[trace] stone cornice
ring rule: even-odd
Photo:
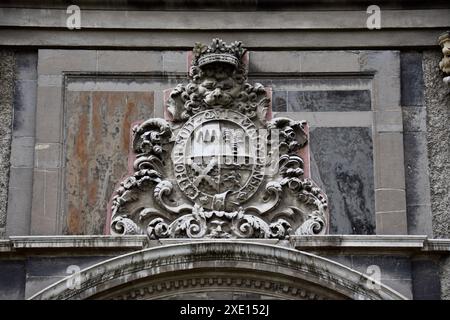
[[[118,237],[98,235],[87,236],[83,235],[79,236],[12,236],[7,239],[0,240],[0,252],[11,252],[23,250],[61,250],[65,251],[69,248],[76,250],[81,249],[141,249],[145,246],[146,236],[128,236]]]
[[[300,250],[322,248],[369,248],[373,249],[375,248],[382,249],[380,248],[393,249],[422,249],[427,240],[427,236],[417,235],[410,235],[406,236],[396,235],[328,235],[326,236],[320,236],[312,237],[308,236],[296,237],[291,237],[290,240],[292,246]]]
[[[321,236],[294,236],[287,240],[267,239],[223,240],[219,241],[236,243],[249,242],[273,245],[307,251],[317,251],[330,249],[335,250],[356,250],[387,251],[391,250],[408,252],[448,254],[450,250],[450,239],[429,239],[425,236],[417,235],[323,235]],[[146,236],[84,236],[15,236],[0,240],[0,253],[19,253],[24,250],[36,252],[48,251],[55,252],[67,252],[69,248],[73,251],[106,250],[110,249],[117,250],[138,250],[145,247]],[[205,242],[215,242],[210,239],[201,240],[185,239],[166,239],[150,241],[149,247],[154,247],[184,243]]]
[[[344,8],[337,13],[332,11],[249,11],[237,12],[217,11],[199,12],[190,10],[176,11],[119,11],[85,10],[81,9],[81,29],[76,32],[87,30],[115,30],[123,32],[129,30],[180,30],[184,31],[191,30],[246,30],[271,31],[294,30],[363,30],[368,31],[366,23],[369,16],[365,10],[348,10]],[[49,9],[43,10],[28,8],[0,8],[0,26],[4,27],[25,28],[46,28],[67,30],[66,21],[69,16],[65,9]],[[447,28],[450,8],[445,9],[399,10],[382,9],[382,29],[426,29]]]
[[[194,8],[200,10],[235,10],[239,9],[252,10],[258,10],[269,9],[278,10],[282,9],[299,10],[321,9],[334,10],[343,7],[356,9],[365,7],[374,4],[371,0],[335,0],[331,2],[324,0],[303,0],[299,1],[287,0],[224,0],[220,1],[214,0],[164,0],[160,1],[152,0],[134,0],[102,1],[78,0],[75,4],[89,8],[122,10],[132,8],[138,10],[178,10],[186,8]],[[426,2],[414,0],[377,0],[376,5],[394,9],[417,8],[431,8],[435,7],[439,8],[448,6],[448,1],[442,0],[430,0]],[[61,0],[43,0],[39,1],[31,0],[3,0],[0,6],[9,7],[59,8],[67,7],[67,1]]]

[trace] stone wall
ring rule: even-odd
[[[424,51],[423,58],[424,79],[425,87],[425,102],[427,110],[427,133],[429,160],[430,186],[431,194],[432,217],[433,233],[436,238],[450,238],[450,216],[449,212],[450,204],[450,100],[449,88],[442,81],[443,75],[438,66],[439,62],[442,57],[440,50]],[[441,260],[441,299],[450,299],[450,260],[448,257]]]
[[[441,282],[441,299],[444,300],[450,300],[450,257],[447,257],[442,259],[441,264],[441,272],[440,276]]]
[[[426,122],[427,112],[424,101],[424,87],[422,61],[422,53],[417,51],[404,51],[401,55],[401,99],[403,122],[403,133],[405,168],[405,176],[408,230],[408,234],[415,234],[432,236],[430,188],[428,164],[427,141],[427,133]]]
[[[449,88],[442,81],[443,75],[438,66],[439,62],[442,57],[440,50],[424,51],[423,59],[425,94],[425,102],[427,110],[427,135],[429,158],[429,165],[431,197],[433,232],[435,238],[450,238],[450,217],[449,213],[450,203],[450,100]]]
[[[1,50],[0,53],[0,236],[4,235],[6,224],[6,217],[9,177],[10,154],[12,131],[12,121],[13,107],[12,109],[14,90],[14,52],[11,50]]]
[[[30,50],[17,50],[15,53],[15,70],[13,108],[13,117],[9,174],[9,188],[7,210],[7,220],[6,235],[28,235],[30,231],[31,205],[31,196],[33,188],[33,176],[35,133],[35,122],[37,75],[37,52]]]

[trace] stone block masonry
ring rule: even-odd
[[[6,226],[6,218],[9,176],[9,171],[12,130],[12,108],[14,92],[14,52],[11,50],[0,50],[0,237],[4,235]]]

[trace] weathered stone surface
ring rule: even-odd
[[[423,106],[424,96],[423,90],[424,86],[422,66],[422,54],[418,52],[402,52],[400,56],[401,80],[401,102],[402,106]]]
[[[59,169],[39,169],[37,168],[33,170],[33,188],[32,209],[32,213],[30,231],[31,235],[47,235],[58,234],[58,224],[60,223],[59,198],[59,194],[54,191],[61,187],[60,181],[61,173]]]
[[[57,143],[36,143],[34,150],[34,167],[41,169],[53,169],[61,167],[61,153],[62,149],[61,144]]]
[[[26,235],[30,233],[31,211],[31,200],[33,185],[33,170],[30,168],[17,168],[11,167],[10,172],[10,177],[8,201],[8,206],[7,227],[6,229],[7,235]]]
[[[37,91],[36,93],[37,83],[36,79],[32,80],[15,80],[14,107],[13,133],[14,137],[29,137],[35,135],[35,125],[36,99]],[[20,70],[16,71],[20,73]],[[19,59],[18,55],[17,59]]]
[[[328,90],[326,91],[288,91],[288,104],[287,111],[307,111],[311,112],[324,111],[371,111],[371,98],[369,90]]]
[[[450,98],[448,86],[443,83],[442,78],[442,74],[439,69],[439,62],[442,57],[439,49],[434,51],[425,51],[423,55],[423,60],[425,91],[425,103],[427,110],[427,137],[429,161],[431,196],[431,200],[433,223],[433,232],[435,237],[442,238],[450,238],[450,217],[449,213],[450,203],[450,161]]]
[[[403,125],[403,129],[405,133],[410,132],[426,132],[427,128],[426,122],[427,116],[427,109],[422,106],[402,106]]]
[[[441,295],[441,299],[446,300],[450,300],[450,257],[443,257],[440,262],[440,277]]]
[[[401,94],[400,67],[400,53],[397,51],[363,51],[359,59],[361,66],[361,71],[367,71],[376,72],[373,81],[373,94],[378,97],[376,103],[378,110],[388,109],[392,110],[392,108],[397,107],[400,109]]]
[[[411,267],[409,258],[404,256],[398,255],[388,255],[384,256],[374,255],[352,255],[352,266],[356,269],[362,271],[370,265],[376,265],[380,267],[381,271],[381,279],[411,279]]]
[[[84,9],[89,10],[83,17],[83,28],[98,30],[110,29],[121,30],[162,30],[166,31],[183,30],[228,30],[259,30],[281,31],[294,30],[300,34],[299,38],[305,38],[303,32],[307,30],[329,30],[366,29],[365,22],[368,16],[360,3],[349,3],[345,1],[315,1],[299,2],[272,0],[228,1],[216,2],[193,0],[185,1],[153,1],[141,3],[117,2],[93,3],[89,1],[81,3]],[[432,1],[432,3],[383,3],[383,28],[370,37],[376,37],[385,30],[410,28],[419,31],[444,27],[448,27],[448,18],[450,10],[446,9],[443,1]],[[63,4],[44,10],[35,10],[27,8],[3,8],[2,26],[21,26],[31,28],[66,28],[67,13]],[[426,10],[409,10],[406,16],[401,9],[428,9]],[[329,39],[323,46],[329,46],[329,42],[336,39]],[[47,4],[39,2],[40,8],[44,8]],[[391,41],[411,40],[395,38]],[[194,19],[192,19],[192,10],[196,10]],[[369,39],[359,45],[367,45]],[[282,33],[278,38],[284,38]]]
[[[68,266],[75,266],[80,268],[80,270],[99,262],[108,259],[108,256],[95,256],[91,255],[89,256],[58,257],[56,260],[54,257],[31,257],[27,260],[26,265],[27,275],[31,277],[52,276],[59,276],[63,277],[67,276],[71,274],[68,270]]]
[[[390,212],[397,211],[401,209],[405,210],[405,207],[399,208],[398,199],[401,199],[405,197],[405,191],[400,189],[376,189],[375,192],[375,197],[377,205],[376,206],[377,213],[379,212],[383,213],[386,212]]]
[[[336,248],[352,248],[357,250],[380,249],[408,249],[422,249],[425,245],[429,245],[429,241],[427,241],[427,236],[412,235],[319,235],[314,236],[294,236],[289,239],[290,245],[299,250],[314,250]],[[446,248],[445,243],[442,248]]]
[[[439,262],[430,258],[428,259],[415,259],[411,261],[412,270],[413,290],[413,295],[415,300],[439,300],[441,296],[441,288],[439,276],[440,276]]]
[[[240,242],[251,242],[252,246],[269,246],[273,249],[282,247],[299,250],[303,252],[312,252],[318,255],[342,264],[369,276],[375,276],[369,266],[375,266],[380,268],[380,278],[382,283],[394,288],[406,296],[416,298],[412,294],[415,290],[424,295],[435,294],[436,283],[420,283],[421,274],[431,281],[436,275],[436,266],[439,267],[438,260],[432,260],[436,253],[442,254],[450,250],[448,241],[438,246],[423,248],[430,240],[420,236],[389,236],[325,235],[319,236],[297,237],[288,241],[275,243],[269,239],[256,239],[246,240]],[[2,240],[11,242],[13,249],[4,253],[9,257],[21,257],[25,254],[29,256],[26,266],[26,280],[25,297],[28,298],[32,294],[66,276],[67,267],[72,266],[85,267],[117,255],[127,252],[142,249],[145,242],[145,236],[114,237],[110,236],[53,236],[41,237],[12,237],[8,240]],[[237,248],[241,246],[236,240],[198,240],[172,239],[161,242],[155,240],[151,247],[162,247],[162,250],[168,250],[167,245],[177,245],[196,244],[203,247],[211,246],[211,242],[224,242]],[[219,278],[225,282],[237,275],[233,272],[218,274],[213,278],[203,272],[199,274],[190,274],[188,279],[196,279],[197,283],[207,283],[210,278],[215,289]],[[413,258],[413,265],[409,267],[411,259],[409,254],[420,253],[421,268],[418,268],[418,288],[414,289],[414,261],[418,258]],[[177,294],[172,295],[170,299],[183,299],[183,297],[202,297],[206,299],[218,299],[221,295],[210,295],[206,292],[199,292],[192,296],[183,294],[179,289]],[[251,271],[245,279],[237,277],[236,281],[244,281],[255,275]],[[0,254],[0,265],[5,261]],[[440,269],[444,275],[449,269]],[[229,286],[228,293],[235,292]],[[2,248],[4,244],[0,242],[0,253]],[[258,277],[260,282],[265,279]],[[34,256],[38,251],[40,256]],[[150,270],[156,270],[151,265]],[[255,283],[252,278],[250,284]],[[183,288],[181,279],[179,283]],[[135,286],[136,292],[140,290]],[[446,292],[444,287],[441,292]],[[167,284],[173,288],[173,284]]]
[[[375,120],[375,129],[377,133],[392,132],[403,132],[402,114],[402,110],[396,107],[391,110],[387,108],[382,110],[373,112]],[[390,155],[385,155],[388,156]]]
[[[360,71],[360,51],[331,51],[327,52],[319,51],[304,51],[300,53],[301,71],[314,73],[321,72],[356,72]]]
[[[96,67],[98,71],[117,72],[142,72],[157,71],[162,69],[162,59],[161,52],[157,51],[114,51],[105,50],[97,52],[97,63]]]
[[[407,234],[407,220],[406,209],[402,210],[393,211],[377,212],[376,215],[376,226],[377,234],[390,235]],[[379,202],[384,200],[378,199]],[[404,200],[403,203],[404,206]]]
[[[375,164],[377,173],[376,176],[376,188],[388,189],[398,189],[405,190],[405,184],[404,160],[403,145],[403,134],[400,132],[382,132],[377,134],[377,135],[373,142],[378,146],[375,156]],[[400,199],[399,200],[399,209],[404,209],[405,201]]]
[[[426,129],[426,124],[427,110],[424,106],[424,87],[422,63],[422,53],[416,52],[402,52],[400,57],[401,59],[401,97],[404,133],[403,137],[405,169],[405,178],[408,230],[408,234],[423,234],[432,235],[431,220],[431,208],[427,144]]]
[[[357,255],[352,255],[351,258],[352,263],[351,267],[365,274],[375,277],[379,275],[373,274],[373,269],[368,268],[371,266],[375,266],[379,268],[380,274],[379,274],[381,282],[391,287],[409,298],[413,298],[412,290],[411,264],[409,259],[405,257],[393,255],[389,256],[381,256],[375,255],[371,256]]]
[[[375,211],[372,145],[371,128],[354,128],[312,128],[310,134],[312,170],[312,177],[322,187],[329,197],[330,209],[330,233],[337,234],[373,234],[375,230]]]
[[[163,72],[187,72],[188,60],[188,52],[184,51],[163,51],[162,54],[162,68]]]
[[[48,286],[68,276],[85,268],[109,258],[108,256],[91,256],[58,257],[56,260],[55,257],[34,257],[27,260],[26,265],[27,278],[25,292],[26,299],[29,297]]]
[[[16,260],[0,260],[0,300],[15,300],[24,298],[25,285],[26,277],[25,269],[25,265],[24,261]]]
[[[65,234],[102,234],[105,226],[105,214],[109,197],[120,179],[128,170],[127,157],[130,146],[130,132],[133,122],[148,118],[153,115],[154,98],[152,92],[133,92],[67,91],[66,96],[67,109],[66,118],[66,139],[65,162],[66,170],[64,183],[67,194],[65,207],[66,217],[62,224]]]
[[[34,150],[35,144],[35,140],[33,136],[29,137],[14,137],[12,141],[11,150],[11,155],[10,160],[11,166],[18,168],[33,168]]]
[[[18,81],[22,80],[27,81],[37,81],[37,65],[38,55],[37,50],[22,50],[20,51],[16,51],[16,59],[15,63],[16,73],[16,80]]]
[[[198,43],[194,45],[188,85],[179,84],[168,95],[165,119],[151,118],[133,127],[132,142],[129,158],[133,163],[133,170],[120,184],[112,198],[109,215],[111,220],[110,232],[117,235],[136,234],[147,234],[149,239],[172,238],[275,238],[282,239],[295,234],[323,234],[328,232],[328,209],[326,196],[305,173],[305,163],[310,161],[304,157],[308,138],[306,123],[286,118],[271,119],[271,90],[258,83],[254,84],[247,82],[247,60],[242,43],[237,41],[228,44],[219,39],[213,39],[210,45]]]
[[[31,207],[33,184],[33,173],[35,138],[35,132],[37,93],[37,51],[25,51],[16,51],[15,67],[16,79],[15,84],[14,103],[13,138],[11,147],[10,178],[10,182],[8,196],[8,209],[7,226],[6,231],[8,235],[24,235],[30,233]]]
[[[4,235],[6,224],[7,201],[8,193],[9,167],[10,165],[10,154],[12,131],[13,96],[14,90],[14,69],[15,61],[14,52],[9,50],[0,50],[0,236]]]
[[[288,97],[287,99],[288,92],[286,91],[273,91],[272,98],[272,110],[276,112],[286,112],[287,110],[287,105]]]
[[[249,59],[249,73],[256,72],[300,72],[301,69],[300,64],[300,56],[298,52],[294,51],[277,52],[259,51],[250,52]]]
[[[433,236],[432,228],[431,209],[431,204],[421,204],[417,205],[407,205],[407,222],[408,234],[426,235]]]
[[[41,290],[64,278],[63,276],[36,276],[38,277],[31,276],[27,276],[25,287],[24,298],[26,299],[35,294]]]
[[[227,300],[244,300],[247,294],[236,292],[218,292],[210,291],[212,292],[195,293],[187,294],[175,295],[169,298],[169,300],[190,300],[188,299],[197,300],[218,300],[222,299]],[[254,300],[261,300],[261,295],[257,294],[253,294]]]
[[[63,109],[61,104],[62,100],[62,88],[59,86],[43,86],[39,85],[37,96],[36,125],[36,143],[42,142],[45,143],[53,142],[51,143],[62,143],[62,138],[60,133],[62,123],[61,119],[63,115]]]
[[[40,49],[38,55],[39,53],[38,75],[61,75],[62,71],[95,71],[97,67],[97,54],[96,50],[64,50],[44,49]]]
[[[276,298],[307,299],[338,299],[346,297],[352,299],[405,299],[405,296],[385,286],[375,287],[368,286],[369,276],[317,255],[276,246],[253,243],[241,241],[238,245],[235,241],[221,240],[188,243],[145,249],[111,259],[80,272],[80,289],[69,289],[65,281],[48,288],[32,299],[84,299],[88,298],[107,299],[165,298],[185,292],[203,293],[227,288],[227,292],[237,290],[246,293],[258,293]],[[403,273],[403,263],[395,267],[397,257],[392,257],[386,264],[386,270],[389,266],[393,275]],[[395,280],[393,276],[385,280]]]
[[[425,132],[404,132],[405,168],[406,200],[407,205],[408,227],[409,234],[423,234],[432,235],[431,220],[431,206],[429,178],[427,144]],[[419,214],[422,216],[415,216]]]

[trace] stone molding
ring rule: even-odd
[[[38,300],[57,299],[87,299],[102,295],[112,295],[121,286],[132,283],[132,288],[141,281],[147,281],[160,277],[170,277],[182,271],[187,272],[187,278],[194,272],[201,272],[210,270],[227,272],[233,274],[235,270],[250,272],[256,275],[263,273],[279,277],[291,277],[296,281],[309,283],[311,290],[318,286],[323,290],[330,289],[330,296],[341,295],[351,299],[389,299],[402,300],[407,299],[397,292],[378,282],[378,290],[366,284],[373,281],[361,273],[333,261],[308,253],[276,246],[252,243],[241,241],[239,247],[228,241],[208,241],[186,244],[170,245],[147,249],[119,256],[85,269],[76,275],[80,278],[78,289],[68,289],[67,281],[73,281],[70,276],[46,288],[29,298]]]
[[[46,28],[22,29],[11,27],[6,27],[0,31],[0,42],[5,46],[23,46],[39,48],[57,47],[68,49],[79,49],[100,48],[105,50],[114,48],[155,50],[161,48],[184,50],[190,47],[192,43],[201,39],[206,39],[216,36],[226,39],[235,37],[237,32],[229,30],[191,30],[186,32],[177,30],[169,32],[162,30],[143,32],[139,30],[129,30],[121,32],[114,30],[91,30],[86,33],[75,32],[67,29],[51,30]],[[358,50],[377,49],[391,50],[400,48],[409,49],[420,47],[434,48],[436,44],[435,38],[446,29],[442,28],[434,29],[421,28],[417,29],[383,29],[368,37],[368,29],[352,30],[301,30],[302,38],[297,30],[284,30],[278,31],[268,30],[263,32],[253,31],[240,31],[240,38],[247,43],[247,47],[252,50],[302,50],[306,49],[323,50],[324,46],[322,39],[327,39],[327,49],[343,50],[350,49]]]
[[[450,239],[434,239],[419,235],[330,235],[319,235],[317,236],[293,236],[286,240],[270,239],[245,239],[245,242],[273,245],[301,250],[317,250],[326,249],[351,250],[355,249],[388,250],[403,249],[401,250],[445,254],[450,251]],[[23,250],[41,251],[45,250],[58,250],[65,251],[69,248],[77,250],[106,249],[110,248],[119,249],[123,248],[140,250],[146,247],[157,247],[167,245],[208,242],[214,242],[214,240],[208,239],[168,239],[154,240],[147,243],[146,235],[136,235],[119,237],[106,235],[96,236],[89,236],[13,236],[0,240],[0,252],[10,253],[15,252],[19,253]],[[244,240],[219,240],[223,242],[239,243]]]
[[[11,252],[19,250],[40,250],[44,249],[53,250],[67,250],[67,248],[76,249],[106,249],[110,248],[125,249],[142,249],[145,244],[146,236],[133,236],[117,237],[98,235],[83,235],[79,236],[12,236],[4,240],[0,240],[0,252]]]
[[[424,250],[426,251],[433,252],[450,252],[450,239],[430,239],[425,242],[424,246]]]
[[[233,272],[233,275],[228,275],[212,273],[197,277],[189,275],[189,278],[177,277],[179,278],[152,282],[116,294],[96,297],[102,299],[125,300],[133,300],[162,299],[172,298],[177,295],[201,292],[218,292],[226,293],[233,292],[254,293],[263,295],[278,299],[315,300],[341,299],[346,298],[339,295],[329,297],[330,293],[326,294],[309,289],[307,285],[296,282],[282,281],[278,279],[257,277],[247,274],[240,276],[238,272]]]
[[[240,0],[213,1],[207,0],[172,0],[150,1],[137,1],[131,2],[127,1],[113,2],[102,1],[94,2],[90,0],[80,0],[76,3],[84,8],[95,9],[119,10],[128,8],[132,8],[136,10],[155,10],[164,9],[171,10],[175,9],[177,10],[194,7],[199,10],[208,9],[225,9],[229,11],[231,9],[243,9],[264,11],[275,7],[281,9],[309,9],[313,8],[340,9],[345,8],[361,10],[374,3],[367,0],[348,1],[340,0],[336,0],[332,2],[323,0],[304,0],[299,2],[290,0],[268,0],[264,1],[254,0],[248,0],[244,1]],[[445,1],[439,0],[429,0],[426,4],[422,2],[408,1],[399,0],[395,1],[389,0],[378,0],[378,5],[391,9],[420,8],[442,8]],[[6,1],[1,7],[16,7],[25,8],[29,7],[38,8],[45,8],[49,7],[65,9],[67,6],[67,2],[62,0],[44,0],[37,3],[32,0],[17,0],[13,1]]]
[[[81,6],[81,29],[100,30],[181,30],[209,30],[213,29],[228,30],[316,30],[335,29],[339,30],[360,29],[367,29],[366,22],[368,15],[365,10],[342,10],[338,15],[333,11],[318,11],[314,10],[302,11],[262,11],[232,12],[233,19],[227,18],[227,12],[219,11],[209,11],[205,12],[185,10],[169,11],[149,11],[119,10],[109,11],[106,18],[104,10],[85,10]],[[28,8],[3,8],[0,12],[0,26],[4,27],[31,28],[41,28],[66,29],[66,20],[68,16],[66,9],[49,9],[44,11]],[[446,9],[414,10],[402,10],[400,15],[399,10],[391,10],[382,8],[382,22],[383,29],[403,29],[418,28],[422,29],[443,28],[447,27],[450,10]],[[217,23],[212,27],[211,21]],[[191,17],[195,15],[195,21]]]

